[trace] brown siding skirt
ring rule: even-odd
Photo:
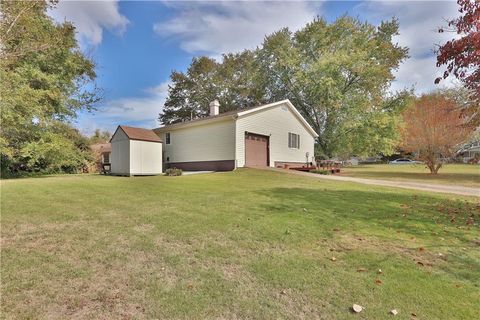
[[[235,160],[218,160],[216,161],[207,161],[185,162],[173,162],[165,163],[165,168],[177,168],[181,169],[185,171],[230,171],[234,170],[235,166]]]

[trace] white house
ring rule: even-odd
[[[117,175],[154,175],[162,173],[162,140],[152,130],[125,126],[118,126],[110,141],[111,145],[111,173]]]
[[[174,167],[186,170],[207,170],[226,171],[245,166],[259,167],[264,166],[276,167],[293,166],[301,166],[314,161],[314,140],[318,135],[296,109],[288,99],[278,102],[251,108],[219,114],[219,104],[217,100],[210,104],[210,116],[189,121],[165,126],[152,130],[163,140],[163,158],[165,167]]]

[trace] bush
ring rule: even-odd
[[[181,176],[182,174],[182,170],[177,168],[170,168],[165,171],[165,176]]]
[[[323,170],[313,169],[315,170],[311,170],[308,172],[312,173],[324,175],[328,175],[332,173],[331,172],[330,170]]]

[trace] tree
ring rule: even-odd
[[[348,17],[343,17],[330,24],[322,19],[316,19],[294,34],[287,29],[283,29],[267,37],[258,53],[260,68],[260,73],[269,101],[289,98],[319,135],[318,142],[319,152],[329,157],[344,153],[362,155],[382,152],[389,153],[393,151],[398,137],[395,128],[399,112],[405,104],[409,92],[391,95],[387,91],[394,78],[393,72],[407,56],[407,49],[392,43],[392,37],[398,33],[398,24],[396,20],[381,23],[379,27]]]
[[[436,174],[446,160],[452,157],[460,146],[467,141],[473,130],[471,125],[467,124],[466,119],[454,100],[441,93],[437,92],[419,97],[404,111],[403,116],[405,125],[402,131],[403,140],[402,145],[403,150],[414,153],[419,160],[424,161],[432,174]]]
[[[437,66],[446,65],[447,69],[442,77],[435,79],[435,83],[439,83],[442,80],[452,75],[461,81],[470,92],[470,97],[473,102],[468,107],[464,109],[471,118],[471,122],[478,125],[480,122],[480,54],[480,1],[476,0],[458,0],[459,11],[462,15],[458,18],[448,21],[448,28],[440,28],[439,32],[449,31],[449,28],[454,28],[451,30],[462,37],[453,39],[440,46],[437,52]]]
[[[389,84],[394,80],[393,72],[407,56],[407,49],[393,43],[392,37],[398,33],[398,24],[396,20],[381,23],[379,27],[348,17],[343,17],[330,24],[322,19],[316,19],[294,34],[286,28],[267,36],[261,46],[253,51],[224,55],[221,63],[204,57],[194,59],[186,73],[172,72],[172,84],[160,121],[165,124],[207,115],[209,102],[215,99],[220,101],[222,112],[285,99],[289,98],[319,135],[317,146],[318,153],[329,157],[345,153],[361,155],[392,152],[399,138],[396,128],[400,112],[405,105],[410,93],[404,92],[393,94],[388,93]]]
[[[256,75],[254,56],[253,52],[247,50],[241,53],[223,55],[221,63],[207,57],[193,58],[191,63],[186,73],[172,71],[171,78],[172,84],[169,88],[169,94],[161,114],[159,116],[159,121],[164,124],[168,124],[207,116],[209,112],[209,103],[215,99],[219,100],[221,107],[221,112],[244,108],[259,102],[262,96],[261,90],[257,90],[254,80]]]
[[[2,1],[1,10],[0,35],[1,39],[0,56],[0,78],[1,112],[0,145],[3,170],[15,170],[19,169],[41,170],[40,161],[33,166],[31,159],[41,158],[38,142],[46,139],[52,144],[66,139],[58,129],[59,122],[69,126],[68,122],[82,109],[91,110],[100,99],[98,90],[94,87],[95,71],[95,63],[81,52],[75,38],[75,28],[69,21],[57,25],[46,13],[47,9],[55,5],[57,1]]]
[[[104,143],[105,143],[109,141],[111,137],[111,133],[108,131],[101,131],[100,129],[96,129],[94,133],[89,139],[89,144]]]

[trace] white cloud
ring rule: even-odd
[[[417,93],[423,93],[441,87],[433,83],[436,77],[443,75],[444,68],[437,68],[434,50],[438,44],[442,44],[456,36],[452,33],[438,33],[438,28],[447,25],[446,19],[450,19],[458,15],[458,6],[455,1],[380,1],[362,3],[357,8],[362,18],[375,21],[389,19],[394,16],[398,18],[400,26],[400,35],[394,38],[400,45],[408,47],[410,58],[402,64],[396,74],[397,80],[392,84],[392,89],[397,90],[415,85]],[[441,82],[441,86],[445,87],[452,86],[454,82],[453,78]]]
[[[116,33],[121,34],[125,31],[129,21],[124,15],[120,14],[118,0],[104,1],[84,1],[79,0],[75,1],[60,1],[56,7],[48,13],[57,21],[62,22],[65,20],[73,22],[78,33],[80,41],[84,41],[91,45],[97,45],[101,43],[103,36],[103,30],[105,29]]]
[[[147,128],[152,128],[160,126],[157,120],[159,114],[162,110],[164,104],[168,94],[168,89],[169,81],[165,81],[157,86],[143,90],[149,94],[144,97],[126,97],[108,101],[96,111],[92,114],[85,114],[80,117],[77,122],[77,127],[82,128],[82,132],[86,134],[91,134],[96,128],[113,132],[117,125],[123,124],[137,126]]]
[[[246,49],[250,49],[260,45],[265,36],[284,27],[288,27],[292,30],[297,30],[318,15],[322,3],[308,2],[232,2],[216,2],[184,3],[180,2],[167,4],[174,10],[178,12],[173,18],[154,24],[154,31],[163,37],[179,39],[181,48],[190,53],[205,53],[215,56],[227,52],[236,52]]]

